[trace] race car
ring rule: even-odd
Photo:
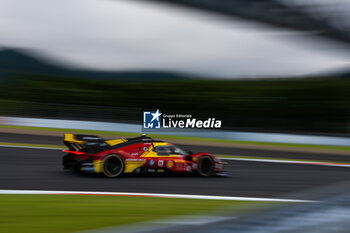
[[[64,143],[68,148],[68,150],[64,150],[67,154],[63,156],[63,165],[64,169],[72,169],[80,171],[96,173],[101,173],[107,177],[113,178],[119,176],[124,173],[165,173],[170,172],[195,173],[201,176],[211,176],[222,172],[223,168],[223,163],[211,153],[198,153],[186,152],[174,145],[170,143],[154,139],[145,135],[139,137],[123,139],[107,140],[97,136],[89,135],[83,135],[65,134]]]

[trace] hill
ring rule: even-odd
[[[37,58],[26,51],[10,49],[6,49],[1,51],[0,52],[0,78],[8,78],[20,76],[23,77],[27,74],[34,75],[36,74],[41,75],[57,76],[86,78],[99,79],[106,79],[135,81],[140,80],[177,80],[186,79],[186,77],[175,73],[154,71],[99,71],[67,68],[48,63]]]

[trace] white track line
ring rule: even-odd
[[[218,157],[223,160],[244,161],[257,162],[276,163],[299,164],[308,165],[328,166],[335,167],[350,167],[350,164],[333,163],[321,162],[306,161],[288,160],[267,159],[259,159],[253,158],[255,159],[245,158],[238,158]],[[1,145],[0,143],[0,147],[19,148],[37,149],[54,150],[63,150],[63,148],[45,147],[26,146],[8,145]]]
[[[288,160],[284,160],[266,159],[258,159],[240,158],[229,158],[219,157],[220,159],[225,160],[247,161],[256,162],[278,163],[300,164],[309,165],[327,166],[338,167],[350,167],[350,164],[332,163],[322,162],[304,161]]]
[[[114,196],[122,196],[145,197],[152,197],[171,198],[192,199],[215,200],[243,201],[255,201],[278,202],[293,202],[300,203],[315,202],[317,201],[305,200],[290,199],[268,198],[260,198],[244,197],[222,196],[197,195],[175,194],[146,193],[119,192],[102,192],[80,191],[55,191],[33,190],[0,190],[0,194],[39,194],[62,195],[91,195]]]

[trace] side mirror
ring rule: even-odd
[[[191,154],[195,154],[190,150],[186,150],[186,153]]]

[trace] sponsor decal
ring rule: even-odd
[[[143,147],[144,152],[145,151],[148,151],[148,147]]]
[[[161,167],[163,167],[164,163],[164,161],[163,160],[159,160],[158,162],[158,166]]]
[[[95,171],[94,167],[81,167],[80,169],[81,171],[85,171],[94,172]]]
[[[155,160],[150,160],[149,165],[152,166],[153,166],[155,162],[153,161]]]
[[[176,169],[178,170],[182,170],[183,168],[183,164],[176,164]]]
[[[146,159],[132,159],[128,158],[130,159],[125,159],[125,161],[146,161]]]
[[[186,161],[185,160],[181,160],[175,159],[175,161],[174,159],[175,163],[186,163]]]
[[[93,166],[95,164],[93,163],[83,163],[82,166]]]
[[[141,172],[141,168],[136,168],[134,171],[134,173],[140,173]]]
[[[217,129],[222,127],[222,121],[214,118],[210,117],[206,119],[199,119],[194,117],[190,114],[167,114],[161,113],[159,109],[155,111],[147,111],[143,112],[143,128],[146,129],[174,128],[213,128]]]
[[[169,169],[173,168],[174,164],[174,162],[172,161],[168,161],[166,165],[168,169],[169,167]]]

